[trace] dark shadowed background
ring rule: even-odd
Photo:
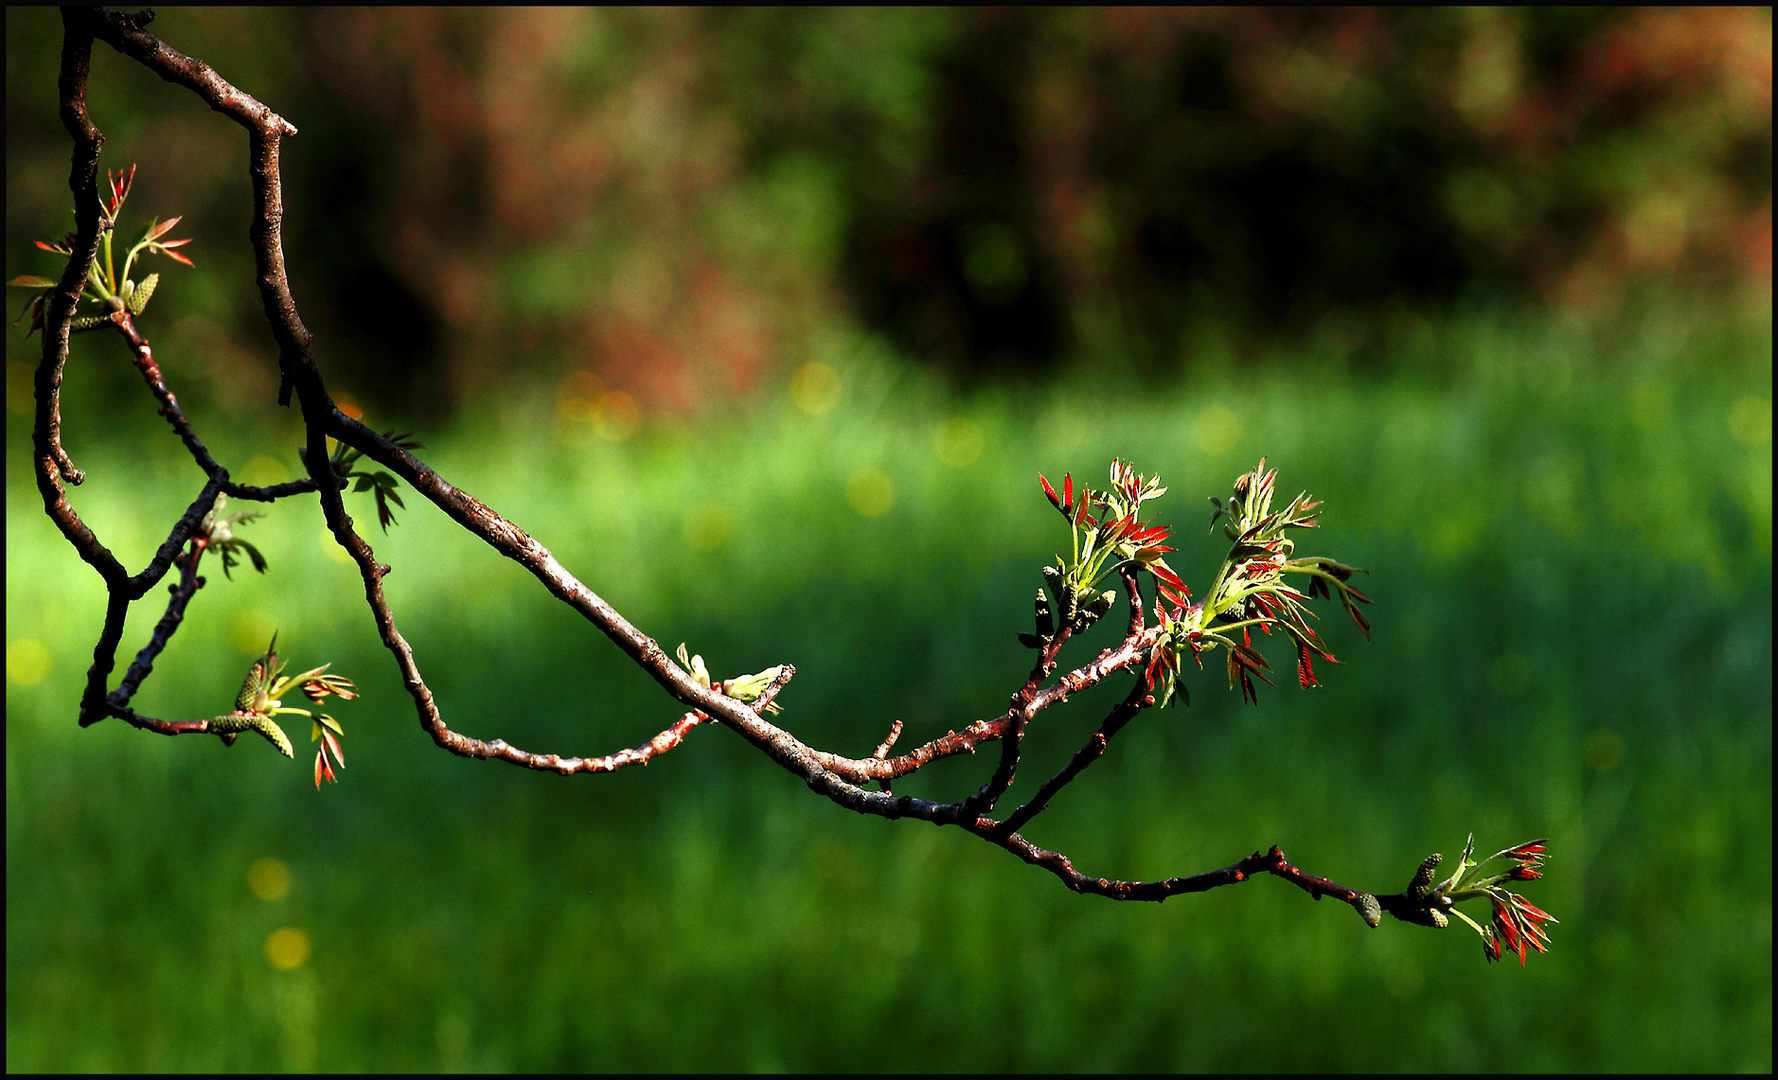
[[[297,669],[331,661],[366,691],[341,707],[348,768],[318,795],[299,754],[74,723],[104,593],[40,510],[29,453],[36,338],[7,333],[7,1062],[9,1069],[1771,1069],[1771,17],[1761,10],[917,11],[253,10],[163,10],[150,28],[292,121],[283,174],[292,283],[330,389],[374,426],[416,432],[439,473],[520,524],[649,634],[704,654],[718,678],[794,661],[783,723],[812,745],[861,756],[900,718],[910,745],[1000,710],[1029,659],[1017,645],[1042,563],[1066,540],[1035,474],[1101,483],[1113,455],[1165,477],[1181,575],[1201,589],[1219,561],[1205,500],[1266,455],[1285,497],[1305,488],[1329,503],[1304,549],[1368,567],[1374,641],[1329,610],[1321,626],[1343,664],[1242,708],[1217,671],[1189,672],[1190,708],[1142,716],[1030,832],[1095,875],[1152,878],[1216,868],[1276,842],[1305,869],[1363,889],[1397,891],[1426,854],[1551,837],[1548,877],[1525,892],[1558,919],[1551,954],[1486,968],[1470,930],[1363,924],[1272,879],[1151,906],[1087,899],[963,833],[847,815],[714,727],[645,769],[571,780],[447,756],[425,737],[313,502],[292,499],[243,529],[272,565],[210,580],[136,704],[178,720],[221,712],[273,629]],[[276,361],[251,279],[244,132],[100,43],[88,95],[110,169],[140,167],[119,235],[176,214],[195,270],[167,263],[142,329],[201,434],[238,479],[267,483],[297,475],[295,419],[275,406]],[[602,754],[643,741],[675,718],[671,703],[599,636],[413,496],[386,537],[364,495],[347,503],[384,562],[396,616],[454,727],[539,752]],[[202,481],[111,338],[76,337],[64,399],[69,450],[90,476],[73,505],[134,570]],[[60,270],[33,242],[70,230],[67,138],[56,117],[57,13],[7,10],[7,278]],[[1043,714],[1013,799],[1066,760],[1122,686]],[[987,758],[939,765],[896,791],[958,799],[987,776]],[[129,621],[127,655],[158,618],[152,595]]]

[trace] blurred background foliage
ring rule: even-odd
[[[1153,877],[1211,869],[1275,841],[1308,869],[1362,888],[1399,889],[1424,854],[1552,836],[1550,875],[1530,895],[1561,919],[1552,955],[1485,970],[1468,931],[1376,930],[1271,880],[1151,907],[1089,900],[959,833],[843,815],[723,731],[703,730],[648,769],[573,781],[452,759],[426,743],[313,505],[283,504],[243,531],[271,557],[271,574],[211,579],[138,705],[180,719],[220,711],[272,630],[299,668],[331,660],[367,692],[341,709],[349,770],[321,796],[268,748],[73,726],[104,594],[42,514],[29,463],[31,340],[7,336],[7,1012],[9,1069],[1771,1069],[1771,32],[1769,10],[730,11],[221,9],[165,10],[151,28],[297,125],[285,148],[286,242],[297,294],[331,388],[375,425],[417,430],[440,473],[521,524],[650,634],[704,653],[718,677],[795,661],[784,721],[807,742],[862,755],[900,718],[910,745],[997,709],[1029,659],[1012,641],[1061,531],[1032,474],[1098,481],[1113,454],[1164,475],[1185,578],[1201,587],[1218,560],[1203,501],[1263,455],[1330,506],[1309,548],[1371,568],[1375,642],[1327,619],[1340,667],[1242,710],[1211,671],[1191,682],[1191,708],[1144,718],[1032,830],[1094,874]],[[198,269],[169,267],[142,328],[212,450],[250,483],[294,476],[297,426],[272,402],[276,362],[252,283],[242,132],[101,45],[89,94],[109,168],[142,167],[123,227],[178,213]],[[378,548],[397,616],[455,727],[538,751],[604,753],[645,740],[674,718],[659,692],[518,572],[414,499]],[[199,479],[111,340],[82,335],[67,373],[67,444],[91,478],[73,502],[128,565],[140,567]],[[56,270],[30,242],[72,227],[54,85],[61,28],[53,10],[7,9],[7,276]],[[1045,715],[1014,799],[1066,759],[1110,702],[1112,688]],[[896,790],[956,799],[986,775],[980,760],[945,763]],[[159,617],[144,604],[130,620],[125,657]]]
[[[330,351],[335,382],[381,412],[450,413],[516,376],[553,379],[581,369],[654,411],[728,400],[799,364],[835,325],[867,324],[909,357],[963,378],[1113,367],[1160,379],[1226,359],[1250,364],[1268,344],[1329,337],[1356,367],[1399,367],[1401,335],[1419,316],[1533,302],[1610,324],[1640,292],[1678,288],[1759,306],[1770,292],[1770,13],[1755,9],[776,10],[301,9],[164,13],[156,26],[221,64],[300,129],[287,154],[288,248],[306,318]],[[107,54],[91,93],[114,147],[143,165],[143,200],[198,229],[208,277],[189,329],[212,357],[206,378],[227,399],[256,401],[236,353],[264,359],[255,296],[236,272],[246,204],[238,131],[147,72]],[[66,141],[54,111],[55,15],[9,13],[7,227],[13,246],[66,217]]]

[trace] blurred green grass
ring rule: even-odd
[[[722,676],[796,662],[783,722],[812,745],[863,755],[899,717],[907,746],[999,709],[1029,660],[1017,645],[1041,562],[1064,537],[1033,479],[1072,470],[1096,484],[1113,454],[1165,477],[1186,580],[1202,584],[1222,553],[1201,531],[1209,496],[1265,453],[1285,488],[1327,498],[1326,526],[1303,548],[1369,567],[1376,640],[1367,644],[1334,608],[1323,622],[1343,663],[1314,692],[1262,687],[1260,708],[1240,708],[1215,669],[1190,679],[1191,708],[1145,716],[1028,831],[1097,875],[1149,878],[1212,869],[1274,842],[1306,869],[1361,888],[1396,890],[1426,853],[1552,837],[1549,877],[1527,891],[1558,918],[1552,954],[1485,969],[1473,936],[1388,923],[1377,931],[1272,879],[1151,906],[1090,899],[960,833],[842,813],[720,729],[701,729],[650,768],[568,780],[449,757],[425,739],[374,635],[354,572],[328,555],[312,505],[281,504],[245,531],[271,558],[272,574],[211,579],[137,705],[153,716],[214,715],[273,626],[294,665],[332,661],[367,691],[337,711],[347,731],[345,783],[321,793],[269,748],[74,725],[74,706],[102,609],[102,591],[42,515],[29,470],[28,419],[8,419],[7,1065],[10,1070],[479,1069],[1771,1069],[1771,327],[1664,313],[1605,342],[1556,321],[1469,319],[1408,340],[1444,359],[1440,376],[1363,376],[1315,353],[1166,388],[1087,383],[953,397],[864,338],[837,338],[823,357],[842,378],[838,405],[813,417],[774,397],[614,443],[554,418],[551,400],[518,392],[451,430],[420,433],[439,472],[534,533],[570,569],[669,647],[684,639]],[[454,728],[537,751],[604,753],[643,741],[674,718],[670,702],[529,580],[413,498],[390,536],[373,535],[397,617]],[[165,430],[83,416],[78,402],[117,373],[71,366],[69,448],[93,477],[75,505],[133,567],[199,480]],[[1105,687],[1041,718],[1014,799],[1067,758],[1116,691]],[[223,461],[293,464],[287,418],[244,429],[207,418],[189,401]],[[942,764],[896,790],[956,799],[987,774],[982,758]],[[982,431],[981,455],[959,468],[934,453],[940,423],[960,415]],[[852,512],[846,486],[872,467],[894,484],[894,505],[874,519]],[[267,963],[267,940],[280,927],[301,930],[313,952],[291,971]],[[246,876],[267,857],[291,870],[288,894],[259,900]],[[126,637],[125,661],[159,613],[143,604]]]

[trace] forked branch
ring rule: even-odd
[[[110,717],[162,735],[213,734],[227,742],[251,729],[291,753],[274,716],[293,712],[315,718],[317,785],[342,765],[339,722],[283,702],[295,690],[314,700],[357,695],[351,681],[320,668],[282,679],[275,642],[253,665],[230,713],[209,719],[174,721],[142,716],[129,706],[206,581],[198,572],[203,556],[215,552],[228,570],[244,557],[263,572],[265,560],[234,530],[255,514],[224,515],[229,499],[268,503],[318,492],[327,529],[357,567],[374,624],[431,739],[452,753],[564,774],[610,772],[671,751],[701,722],[725,725],[833,802],[860,813],[957,826],[1057,876],[1072,890],[1120,899],[1158,901],[1271,874],[1350,905],[1373,927],[1385,911],[1405,921],[1443,927],[1460,900],[1488,898],[1495,914],[1480,931],[1490,957],[1544,947],[1546,914],[1503,887],[1503,882],[1537,878],[1544,854],[1541,840],[1499,852],[1513,867],[1489,878],[1475,877],[1468,847],[1455,875],[1434,885],[1437,856],[1423,862],[1404,891],[1386,897],[1346,887],[1290,865],[1276,845],[1216,871],[1154,881],[1119,881],[1085,875],[1064,855],[1034,845],[1022,831],[1104,754],[1120,732],[1147,709],[1184,701],[1183,663],[1223,649],[1231,686],[1257,704],[1255,678],[1269,682],[1267,661],[1253,645],[1253,629],[1291,641],[1302,687],[1317,685],[1311,659],[1334,657],[1310,621],[1312,598],[1335,596],[1368,638],[1353,568],[1320,556],[1298,557],[1290,533],[1318,524],[1306,493],[1273,511],[1275,472],[1260,466],[1237,479],[1228,501],[1212,500],[1232,547],[1214,581],[1199,602],[1165,560],[1171,528],[1143,521],[1143,505],[1167,490],[1122,461],[1112,461],[1108,488],[1040,485],[1069,527],[1071,550],[1044,569],[1030,631],[1016,636],[1036,653],[1030,672],[1001,711],[891,757],[902,723],[863,759],[815,749],[767,718],[796,670],[786,663],[753,675],[718,681],[680,646],[679,662],[562,565],[541,542],[431,469],[405,437],[378,433],[340,409],[329,394],[289,285],[282,247],[281,147],[298,129],[200,61],[179,53],[145,30],[153,14],[65,8],[60,88],[61,115],[74,144],[70,177],[78,226],[62,245],[39,244],[68,258],[59,280],[15,278],[42,291],[30,310],[43,335],[33,435],[37,478],[47,514],[106,584],[108,605],[78,713],[83,726]],[[188,263],[167,234],[175,221],[153,223],[116,273],[110,238],[135,173],[112,175],[109,204],[98,189],[98,158],[104,139],[85,108],[93,41],[99,40],[193,93],[248,132],[253,214],[248,230],[265,317],[279,351],[280,406],[296,401],[304,423],[303,480],[269,487],[239,485],[209,451],[180,406],[135,322],[155,288],[155,274],[138,286],[127,273],[138,253],[161,254]],[[549,593],[578,612],[659,683],[685,712],[647,743],[600,757],[537,753],[449,728],[383,591],[384,565],[344,509],[343,490],[375,490],[385,530],[403,481],[458,525],[530,572]],[[206,478],[146,566],[132,575],[71,507],[65,487],[85,480],[61,445],[61,383],[73,332],[112,329],[122,338],[154,401]],[[1071,759],[1011,813],[993,817],[1017,777],[1023,746],[1045,711],[1123,671],[1130,688]],[[994,767],[977,791],[955,802],[939,802],[893,794],[891,782],[940,760],[998,742]],[[129,608],[177,567],[164,614],[117,687],[107,689]],[[1119,601],[1115,578],[1130,612],[1122,639],[1064,670],[1060,654]],[[106,309],[96,318],[76,320],[76,307],[87,292]],[[1155,584],[1152,608],[1142,592],[1145,575]]]

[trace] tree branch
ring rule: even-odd
[[[1036,594],[1033,633],[1018,636],[1037,656],[1004,711],[889,758],[904,726],[899,719],[869,757],[857,759],[815,749],[764,717],[796,672],[789,664],[741,679],[712,682],[698,658],[682,667],[520,527],[437,473],[398,436],[380,434],[341,411],[328,393],[288,280],[282,246],[281,147],[297,128],[203,63],[173,50],[145,29],[153,14],[66,8],[59,86],[62,119],[73,141],[70,177],[78,224],[60,280],[47,292],[33,434],[37,479],[47,515],[106,585],[107,607],[79,708],[83,727],[109,716],[162,735],[215,734],[227,740],[252,725],[289,751],[270,713],[296,711],[266,698],[299,685],[315,699],[352,685],[322,668],[278,682],[275,647],[258,662],[229,716],[174,722],[143,716],[129,706],[206,582],[197,572],[207,550],[220,549],[227,568],[241,546],[220,511],[228,496],[268,503],[317,492],[327,529],[359,570],[368,609],[428,736],[450,753],[566,775],[611,772],[672,751],[697,725],[712,721],[730,729],[831,801],[857,813],[955,826],[1056,875],[1069,889],[1117,899],[1157,901],[1271,875],[1350,905],[1373,927],[1384,910],[1406,921],[1440,926],[1465,870],[1433,889],[1428,860],[1404,893],[1380,898],[1301,871],[1275,846],[1216,871],[1154,881],[1119,881],[1085,875],[1065,855],[1036,846],[1020,832],[1106,753],[1114,737],[1143,710],[1171,700],[1183,660],[1220,647],[1229,652],[1231,680],[1257,701],[1249,674],[1264,674],[1265,662],[1248,640],[1251,627],[1281,626],[1299,647],[1299,677],[1309,686],[1308,649],[1332,656],[1303,619],[1309,597],[1286,584],[1284,574],[1307,574],[1321,596],[1334,591],[1359,627],[1369,630],[1354,604],[1370,601],[1347,583],[1355,569],[1324,559],[1293,560],[1285,529],[1314,527],[1306,494],[1272,513],[1273,474],[1260,469],[1238,479],[1226,509],[1232,548],[1204,602],[1196,602],[1162,557],[1170,529],[1140,521],[1141,504],[1166,490],[1120,461],[1112,462],[1109,490],[1041,485],[1072,530],[1074,555],[1043,571],[1050,591]],[[157,406],[206,479],[142,571],[132,575],[71,508],[64,486],[85,479],[62,448],[60,391],[76,309],[104,240],[109,274],[111,221],[97,187],[101,135],[85,108],[95,38],[192,93],[248,131],[253,214],[248,230],[265,317],[279,353],[281,407],[295,395],[304,424],[303,480],[266,487],[239,485],[207,449],[134,322],[148,295],[135,305],[101,287],[109,324],[123,339]],[[381,585],[389,572],[346,512],[342,494],[358,455],[389,470],[459,526],[526,570],[648,673],[685,712],[644,744],[599,757],[522,751],[502,739],[480,740],[448,727]],[[1004,820],[990,816],[1016,780],[1023,743],[1042,712],[1126,669],[1136,674],[1128,691],[1068,762]],[[894,795],[891,781],[995,740],[1001,745],[992,773],[974,793],[955,803]],[[129,609],[177,566],[166,610],[116,688],[106,692]],[[1131,610],[1122,638],[1085,663],[1056,675],[1061,651],[1109,610],[1118,594],[1096,588],[1115,572]],[[1500,853],[1519,863],[1518,880],[1534,876],[1541,842]],[[1537,937],[1500,917],[1501,897],[1490,893],[1507,943]],[[1156,578],[1155,624],[1146,621],[1140,575]],[[113,179],[112,215],[129,188]]]

